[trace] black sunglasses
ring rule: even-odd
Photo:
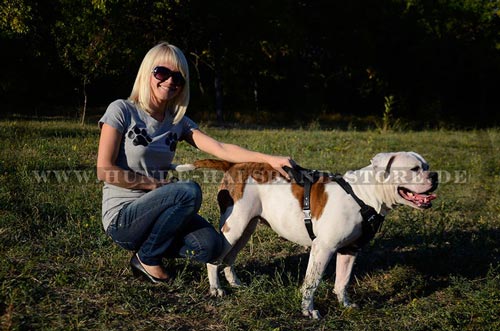
[[[181,86],[185,84],[185,80],[181,73],[176,71],[173,71],[165,67],[161,66],[158,66],[154,68],[152,72],[154,77],[161,82],[165,81],[172,77],[172,81],[174,85]]]

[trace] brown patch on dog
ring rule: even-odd
[[[325,191],[325,184],[331,181],[328,177],[321,177],[317,182],[312,185],[310,195],[310,203],[311,213],[312,219],[319,219],[321,216],[327,203],[328,197],[327,193]],[[292,185],[292,192],[295,197],[299,202],[302,209],[304,205],[303,201],[304,197],[304,187],[294,183]]]
[[[269,165],[261,163],[240,163],[234,164],[225,172],[219,190],[227,190],[234,203],[242,198],[248,177],[252,177],[258,184],[268,183],[277,177],[280,174]]]
[[[220,188],[220,190],[227,190],[229,197],[233,200],[232,204],[242,198],[244,189],[246,182],[250,176],[259,184],[269,182],[277,177],[280,174],[269,165],[264,163],[233,163],[221,160],[207,159],[195,161],[193,164],[196,168],[205,168],[225,171]],[[227,209],[228,204],[224,203],[221,208]]]
[[[250,163],[246,166],[249,171],[252,178],[260,184],[270,182],[279,176],[279,173],[275,170],[268,164],[260,163]]]
[[[224,224],[221,229],[221,232],[224,233],[225,233],[230,231],[229,225],[228,227],[227,223],[224,223]]]

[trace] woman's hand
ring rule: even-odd
[[[288,180],[290,180],[289,176],[283,168],[285,166],[292,168],[291,159],[290,157],[279,156],[267,155],[264,154],[264,157],[267,163],[273,167],[276,170],[285,178]]]

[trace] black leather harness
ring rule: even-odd
[[[360,207],[360,211],[362,218],[362,234],[353,244],[348,247],[357,250],[372,240],[384,222],[384,217],[376,212],[374,208],[366,204],[358,197],[354,193],[350,184],[346,182],[342,175],[314,170],[305,169],[295,164],[293,168],[285,167],[283,168],[297,184],[304,187],[303,209],[305,226],[312,241],[316,238],[313,229],[310,206],[310,200],[311,186],[321,178],[327,178],[334,181],[344,189],[344,191],[352,197]]]

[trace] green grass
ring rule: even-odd
[[[210,298],[204,265],[183,260],[168,261],[169,267],[176,270],[177,275],[173,285],[156,287],[134,279],[128,267],[129,253],[121,249],[105,236],[100,219],[101,183],[97,182],[94,171],[99,132],[96,126],[85,126],[63,121],[2,121],[0,125],[1,148],[0,153],[0,312],[1,330],[362,330],[500,330],[500,229],[500,130],[466,131],[389,132],[382,134],[375,131],[240,130],[204,129],[218,139],[268,153],[290,155],[305,167],[340,172],[365,166],[374,154],[384,151],[413,150],[424,155],[434,169],[449,177],[438,189],[439,198],[432,209],[422,212],[400,207],[389,215],[380,235],[360,253],[349,290],[352,299],[360,305],[360,309],[344,309],[339,306],[333,293],[334,267],[330,266],[317,292],[316,305],[325,318],[319,321],[306,320],[301,316],[299,287],[303,279],[308,257],[307,250],[277,237],[269,228],[260,226],[237,260],[237,270],[246,287],[236,290],[228,288],[226,298]],[[215,201],[217,183],[201,181],[205,198],[200,214],[217,225],[218,211]],[[180,143],[176,163],[190,162],[208,156]]]

